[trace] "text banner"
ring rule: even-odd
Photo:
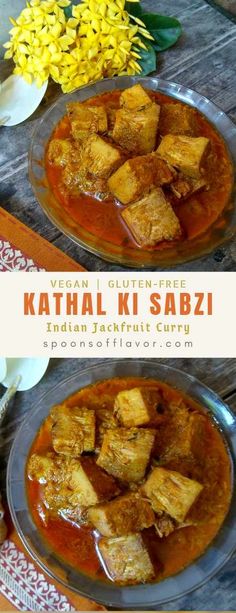
[[[236,356],[235,331],[236,295],[234,273],[135,273],[6,273],[0,276],[0,311],[1,355],[7,357],[49,356],[54,357],[228,357]]]

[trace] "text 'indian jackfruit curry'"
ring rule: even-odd
[[[219,530],[228,510],[231,497],[231,474],[230,459],[223,439],[216,425],[198,404],[178,391],[156,380],[130,377],[106,380],[80,390],[60,405],[54,406],[37,435],[30,452],[27,465],[27,489],[31,513],[40,533],[56,554],[76,569],[100,580],[111,580],[123,586],[160,580],[178,572],[203,553]]]
[[[67,104],[67,115],[59,123],[55,129],[46,151],[46,170],[49,183],[57,200],[83,228],[99,238],[124,247],[139,247],[145,249],[163,248],[185,239],[192,239],[206,231],[219,217],[229,200],[232,187],[232,166],[224,142],[214,128],[196,109],[158,92],[146,91],[138,84],[121,92],[117,90],[97,96],[83,102],[71,102]]]

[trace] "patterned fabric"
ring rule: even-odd
[[[30,258],[20,250],[0,236],[0,272],[17,272],[21,271],[30,272],[38,272],[46,270],[40,267]]]
[[[46,577],[40,572],[36,568],[33,563],[32,564],[11,540],[5,541],[0,550],[0,593],[12,603],[17,610],[24,611],[48,611],[71,612],[76,610],[66,596],[59,592],[53,584],[49,583]]]
[[[34,232],[27,226],[10,214],[0,206],[0,240],[1,244],[0,251],[0,271],[51,271],[59,272],[86,271],[83,267],[68,256],[62,251],[38,234]]]

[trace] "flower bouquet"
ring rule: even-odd
[[[181,25],[176,18],[145,12],[139,0],[83,0],[79,3],[73,0],[30,0],[17,19],[10,18],[13,27],[10,31],[10,40],[3,45],[6,49],[5,59],[12,58],[15,65],[13,74],[20,75],[29,84],[36,84],[40,89],[50,78],[60,85],[64,93],[68,93],[90,82],[119,75],[146,75],[156,69],[157,53],[165,50],[177,41],[181,33]]]

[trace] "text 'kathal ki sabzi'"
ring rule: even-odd
[[[231,494],[229,456],[220,433],[208,415],[167,385],[140,378],[118,378],[101,382],[81,390],[61,405],[54,406],[36,438],[30,453],[27,468],[27,484],[30,507],[38,528],[53,549],[76,568],[102,579],[106,577],[122,585],[143,583],[161,579],[177,572],[189,564],[204,551],[217,532],[228,510]]]

